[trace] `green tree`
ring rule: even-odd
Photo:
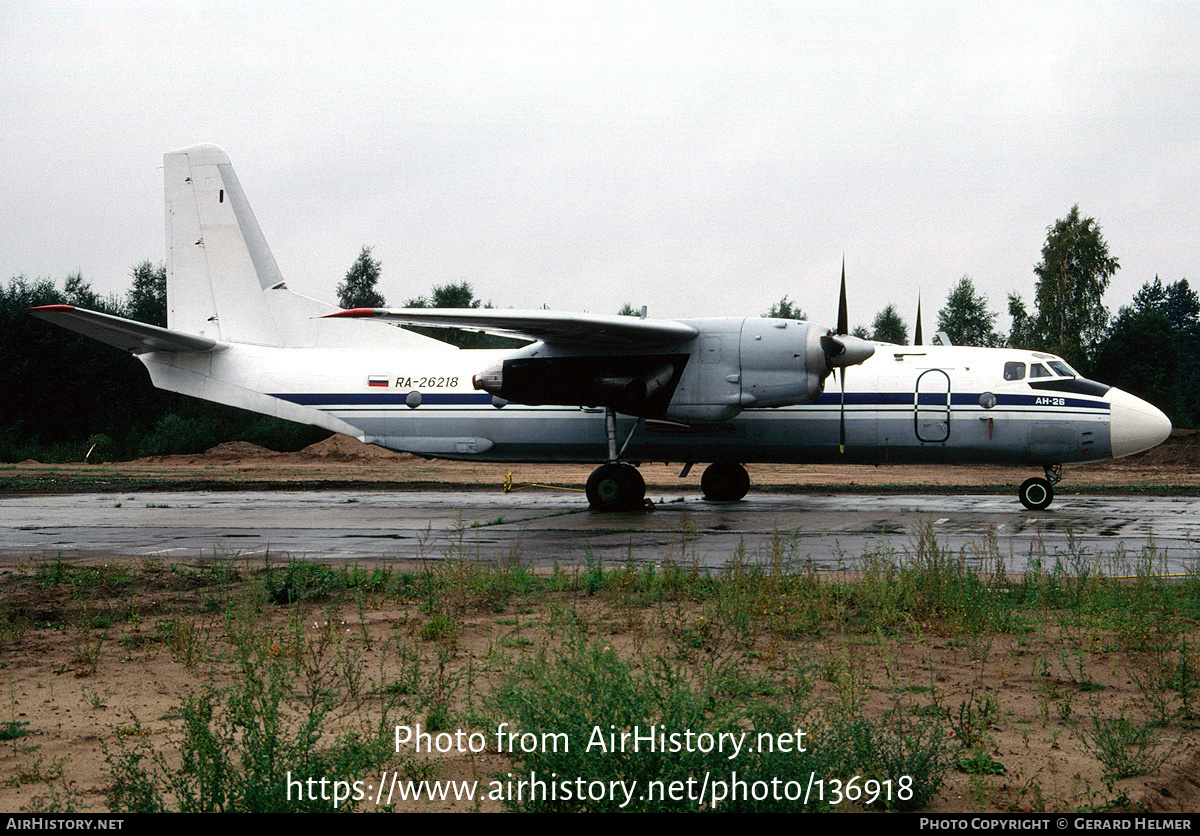
[[[68,276],[61,292],[48,278],[31,281],[16,276],[0,288],[0,367],[6,370],[0,377],[0,460],[79,461],[95,443],[91,461],[101,457],[129,458],[158,453],[196,453],[223,441],[242,439],[277,449],[296,449],[327,436],[328,432],[153,388],[142,364],[129,354],[29,315],[30,306],[69,304],[115,315],[130,316],[132,305],[111,297],[101,300],[79,273]],[[145,262],[134,270],[135,281],[162,276],[162,270]],[[135,288],[131,288],[125,298],[133,297]]]
[[[468,309],[481,307],[481,300],[475,298],[472,285],[464,280],[459,282],[442,285],[434,285],[430,299],[423,296],[406,301],[405,307],[414,308],[443,308]],[[492,307],[488,304],[482,307]]]
[[[67,304],[80,308],[91,310],[101,310],[104,306],[98,295],[94,293],[89,282],[83,279],[81,272],[77,272],[67,276],[64,285],[64,294]]]
[[[69,304],[111,314],[122,314],[118,306],[98,298],[78,272],[68,277],[61,292],[48,278],[31,281],[16,276],[0,289],[0,365],[5,371],[0,377],[0,458],[7,460],[33,457],[80,461],[87,449],[88,438],[102,434],[116,442],[105,449],[111,456],[134,452],[130,448],[164,399],[150,384],[144,366],[128,354],[31,316],[27,309],[44,305]]]
[[[166,278],[165,266],[161,263],[155,267],[148,259],[131,268],[132,284],[126,295],[125,313],[128,318],[163,327],[167,325]]]
[[[784,295],[779,302],[773,304],[769,311],[762,316],[769,318],[773,318],[791,320],[806,320],[807,316],[798,305],[789,300],[787,295]]]
[[[1200,298],[1191,288],[1186,278],[1165,287],[1157,275],[1152,282],[1147,282],[1135,296],[1133,302],[1135,308],[1153,310],[1157,311],[1165,316],[1177,330],[1182,338],[1189,341],[1200,342]]]
[[[938,313],[937,330],[946,334],[955,345],[987,347],[996,347],[1002,343],[1002,339],[995,331],[995,324],[998,314],[988,310],[987,299],[978,294],[972,280],[964,275],[949,295],[945,307]]]
[[[1200,299],[1185,278],[1167,286],[1156,276],[1152,282],[1146,282],[1134,297],[1132,307],[1123,309],[1096,353],[1095,376],[1099,379],[1144,396],[1168,413],[1176,425],[1200,426]],[[1169,325],[1169,331],[1165,332],[1150,314],[1160,317]]]
[[[385,298],[376,290],[381,272],[380,262],[372,257],[370,247],[364,246],[355,262],[347,273],[343,282],[338,285],[337,290],[339,304],[343,309],[358,308],[380,308],[386,305]]]
[[[1095,347],[1093,367],[1097,378],[1146,400],[1162,409],[1176,424],[1184,414],[1180,391],[1181,350],[1177,329],[1164,314],[1155,309],[1132,306],[1122,308],[1104,340]]]
[[[404,326],[413,331],[465,349],[504,348],[515,348],[528,344],[529,340],[522,340],[486,333],[458,329],[421,326]],[[406,301],[405,308],[443,308],[464,309],[493,308],[491,301],[485,304],[475,297],[471,283],[463,280],[459,282],[433,286],[430,297],[420,296]]]
[[[894,303],[890,303],[879,312],[874,319],[871,339],[877,341],[905,345],[908,341],[908,330]]]
[[[626,302],[617,313],[616,315],[638,317],[642,317],[644,308],[642,309],[635,309],[631,303]]]
[[[1017,294],[1010,293],[1008,299],[1008,312],[1012,322],[1007,343],[1008,347],[1026,349],[1032,348],[1034,344],[1034,319],[1028,314],[1023,298]]]
[[[1093,218],[1082,218],[1077,204],[1067,216],[1049,227],[1041,262],[1035,267],[1037,312],[1033,330],[1033,347],[1050,351],[1081,367],[1087,367],[1089,352],[1105,335],[1110,317],[1101,299],[1119,265],[1118,260],[1111,256],[1099,226]]]

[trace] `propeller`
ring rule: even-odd
[[[840,291],[837,331],[839,335],[845,335],[849,333],[848,316],[848,308],[845,275],[845,261],[843,256]],[[840,404],[839,427],[839,450],[842,455],[845,451],[846,437],[845,414],[846,384],[846,369],[844,365],[840,369]],[[839,355],[845,355],[845,345],[843,342]]]
[[[844,260],[843,258],[837,330],[821,337],[820,342],[826,358],[827,367],[831,370],[835,368],[840,369],[841,397],[839,431],[839,449],[844,454],[846,442],[845,411],[846,385],[846,366],[862,363],[874,354],[874,347],[867,342],[849,334],[848,313]]]

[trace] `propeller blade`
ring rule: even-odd
[[[845,388],[846,370],[843,366],[840,371],[841,395],[839,437],[839,446],[841,455],[845,453],[846,443],[845,404],[845,399],[846,395]]]
[[[913,346],[923,346],[922,332],[921,311],[921,301],[919,295],[918,300],[918,308],[916,318]]]
[[[845,262],[843,257],[839,304],[837,330],[819,338],[826,357],[827,367],[831,370],[861,363],[874,354],[874,347],[864,340],[849,335],[847,291],[846,287]]]
[[[841,454],[845,453],[846,439],[845,413],[846,364],[863,360],[855,360],[853,356],[847,356],[847,345],[846,336],[849,332],[845,268],[845,259],[843,255],[837,329],[837,333],[842,339],[827,337],[822,338],[822,346],[825,351],[827,361],[832,367],[834,358],[843,361],[837,364],[841,368],[840,381],[839,449]]]
[[[837,328],[836,334],[844,335],[849,333],[845,269],[845,262],[843,257],[839,308]]]

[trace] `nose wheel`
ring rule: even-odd
[[[1052,465],[1045,468],[1046,478],[1034,477],[1027,480],[1021,485],[1018,493],[1020,501],[1027,509],[1037,511],[1046,509],[1054,499],[1054,487],[1061,479],[1061,465]]]

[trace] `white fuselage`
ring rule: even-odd
[[[1144,449],[1139,440],[1162,433],[1165,416],[1124,392],[1070,377],[1005,380],[1006,364],[1031,369],[1049,356],[1021,350],[878,345],[873,358],[848,370],[845,403],[846,451],[839,452],[839,424],[843,403],[836,374],[827,378],[826,392],[799,406],[745,410],[729,420],[688,424],[620,417],[617,430],[629,461],[674,461],[933,463],[1044,465],[1102,460]],[[510,404],[472,387],[472,376],[511,352],[474,350],[304,349],[231,344],[224,350],[203,354],[154,352],[141,355],[157,386],[353,435],[369,443],[425,456],[496,461],[605,461],[607,448],[603,408]]]

